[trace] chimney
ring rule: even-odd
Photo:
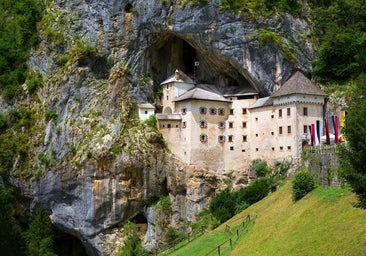
[[[175,80],[180,80],[180,75],[178,69],[176,69],[175,74]]]

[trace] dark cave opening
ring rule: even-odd
[[[60,256],[87,256],[87,254],[85,248],[80,240],[73,236],[65,233],[59,230],[55,230],[54,233],[54,240],[53,247],[55,251],[56,254]]]
[[[125,5],[125,12],[128,13],[132,12],[133,7],[132,4],[128,3]]]
[[[146,53],[146,57],[149,61],[146,62],[147,65],[145,71],[151,75],[154,81],[154,91],[160,91],[160,83],[170,77],[176,69],[180,69],[198,83],[211,84],[221,88],[235,87],[248,88],[248,92],[256,92],[255,87],[251,85],[241,72],[245,72],[239,68],[241,67],[234,67],[231,63],[228,57],[222,56],[218,53],[210,50],[197,48],[194,43],[169,33],[156,35],[158,40],[156,42]],[[200,64],[196,67],[195,65],[196,60]]]

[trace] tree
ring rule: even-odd
[[[298,201],[315,188],[315,181],[312,175],[307,171],[299,171],[295,176],[292,186],[293,199],[294,201]]]
[[[53,247],[53,236],[52,225],[50,221],[48,212],[44,206],[39,206],[36,210],[35,216],[31,222],[29,228],[25,233],[25,239],[26,239],[28,255],[32,256],[36,256],[40,255],[45,256],[54,256],[56,255],[53,250],[52,245]]]
[[[145,248],[141,245],[141,241],[138,235],[137,230],[137,225],[131,222],[127,222],[124,226],[124,231],[123,233],[126,238],[123,245],[120,249],[118,255],[121,256],[142,256],[149,255],[149,254]]]
[[[358,197],[361,208],[366,208],[366,139],[366,92],[366,74],[361,74],[352,86],[351,96],[348,102],[347,115],[346,114],[345,126],[342,132],[346,135],[347,142],[339,147],[338,155],[340,159],[341,173],[342,175],[350,185]]]

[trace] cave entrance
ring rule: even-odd
[[[65,233],[57,229],[57,230],[54,231],[54,241],[53,246],[55,251],[57,255],[62,256],[87,256],[87,254],[85,248],[80,240],[73,236]]]
[[[243,72],[242,67],[235,67],[228,56],[223,56],[218,53],[208,49],[201,48],[197,48],[194,42],[179,37],[171,33],[166,33],[162,34],[156,34],[154,39],[155,43],[146,51],[146,65],[142,71],[151,75],[154,81],[154,89],[156,92],[161,91],[160,83],[170,77],[177,68],[181,70],[199,84],[208,84],[223,88],[227,91],[230,91],[229,87],[235,87],[240,89],[244,88],[245,93],[257,92],[244,76],[241,72]],[[195,61],[200,64],[197,67]]]
[[[141,235],[142,235],[146,234],[147,230],[147,220],[144,214],[140,213],[131,219],[131,222],[135,223],[137,227],[137,232]]]

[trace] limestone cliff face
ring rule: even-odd
[[[41,117],[48,114],[52,118],[39,118],[35,127],[40,132],[31,142],[42,141],[32,147],[34,159],[30,165],[36,171],[26,176],[12,176],[10,180],[32,199],[32,206],[43,202],[52,212],[52,220],[60,229],[79,238],[87,248],[89,255],[108,255],[113,252],[107,230],[139,214],[152,215],[149,200],[167,193],[172,200],[173,210],[170,222],[178,227],[181,220],[193,220],[195,214],[208,205],[210,198],[223,183],[224,177],[206,170],[197,170],[193,167],[183,166],[166,153],[162,146],[161,137],[156,131],[140,123],[136,117],[136,102],[148,102],[160,104],[156,93],[160,83],[177,68],[193,76],[197,81],[228,86],[254,87],[263,95],[268,95],[287,79],[296,68],[308,73],[311,68],[310,63],[314,57],[312,45],[303,40],[309,31],[308,23],[287,15],[278,15],[269,19],[258,18],[254,20],[228,12],[219,11],[219,0],[214,0],[205,5],[189,5],[184,8],[174,1],[144,0],[95,1],[91,0],[55,0],[47,6],[46,14],[39,26],[41,42],[32,52],[29,62],[31,69],[41,73],[44,79],[44,86],[38,90],[36,95],[24,97],[11,106],[1,101],[3,109],[21,106],[29,107]],[[261,41],[265,33],[282,37],[282,46],[267,40]],[[150,234],[147,242],[154,244],[159,237]],[[239,181],[246,180],[246,174],[236,174]],[[194,61],[199,61],[199,66],[195,68]]]

